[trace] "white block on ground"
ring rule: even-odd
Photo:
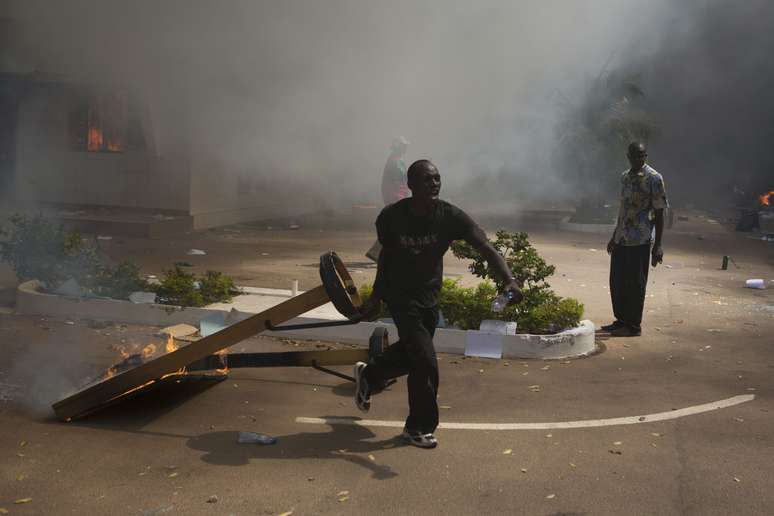
[[[481,357],[498,359],[502,358],[505,334],[483,332],[481,331],[469,330],[466,332],[465,351],[465,356]]]

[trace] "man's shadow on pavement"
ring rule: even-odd
[[[329,423],[332,431],[324,433],[302,433],[277,436],[277,443],[273,445],[247,444],[237,444],[238,431],[222,431],[206,433],[188,440],[186,446],[206,453],[200,458],[208,464],[239,466],[248,464],[251,459],[300,459],[307,458],[345,460],[362,467],[371,470],[373,478],[382,480],[396,477],[397,473],[388,466],[377,463],[359,455],[381,449],[405,445],[400,436],[381,441],[367,442],[376,435],[365,426]]]

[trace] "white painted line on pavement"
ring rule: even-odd
[[[463,423],[441,422],[438,428],[445,429],[496,430],[525,430],[585,428],[646,423],[674,419],[734,406],[753,400],[756,396],[749,394],[732,397],[704,404],[664,412],[635,416],[601,419],[559,422],[529,423]],[[401,428],[405,425],[403,421],[388,421],[332,417],[322,418],[296,417],[296,423],[336,425],[351,425],[369,427],[392,427]]]

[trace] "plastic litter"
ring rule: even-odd
[[[498,313],[503,311],[508,304],[513,300],[513,293],[509,291],[504,293],[499,294],[493,301],[491,307],[491,311]]]
[[[254,444],[271,445],[276,444],[277,440],[276,438],[268,435],[252,432],[239,432],[237,442],[241,444]]]
[[[196,249],[190,249],[187,253],[187,255],[206,255],[206,253],[204,250]]]
[[[748,279],[745,284],[746,288],[761,289],[765,289],[765,283],[763,279]]]

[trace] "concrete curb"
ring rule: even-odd
[[[137,304],[121,300],[76,298],[38,292],[39,282],[32,280],[18,286],[16,304],[16,314],[42,315],[66,318],[106,320],[118,322],[158,326],[165,326],[182,323],[198,326],[200,320],[215,313],[228,313],[224,309],[182,307],[154,304]],[[585,319],[578,327],[555,334],[544,335],[517,334],[494,337],[503,340],[503,359],[563,359],[586,356],[596,352],[594,323]],[[382,322],[363,322],[354,325],[278,332],[264,331],[262,335],[303,340],[317,340],[359,344],[365,344],[375,328],[381,326],[387,327],[391,342],[397,341],[397,331],[394,325]],[[438,328],[434,340],[436,350],[443,353],[464,354],[468,332],[482,333],[475,330],[462,330]],[[284,324],[300,324],[325,321],[329,319],[298,317]]]
[[[601,224],[575,223],[569,222],[570,217],[565,217],[560,221],[558,226],[560,230],[587,233],[602,233],[606,234],[608,233],[612,234],[616,227],[616,224]]]

